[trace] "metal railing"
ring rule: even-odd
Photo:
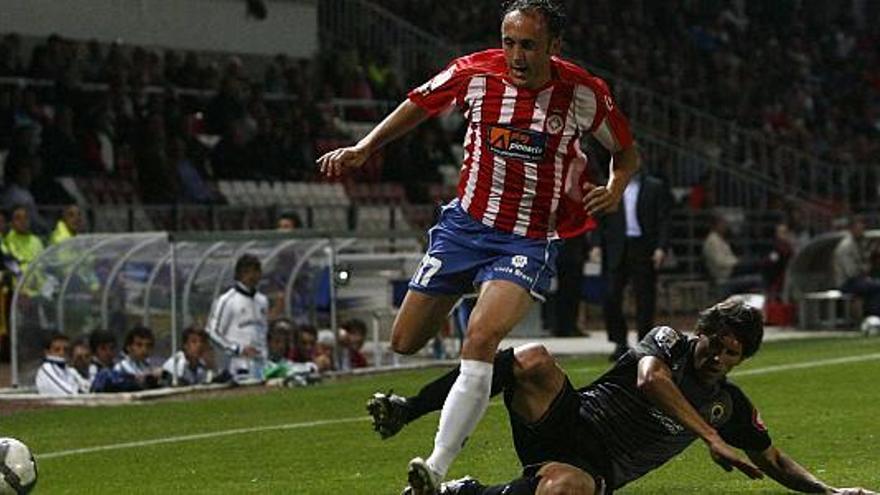
[[[445,40],[437,37],[415,26],[384,8],[364,0],[322,0],[319,4],[319,30],[324,46],[342,46],[358,47],[362,53],[387,54],[399,73],[420,77],[425,67],[436,68],[437,64],[444,64],[455,55],[456,49]]]
[[[789,183],[772,181],[759,173],[737,166],[721,154],[717,148],[695,145],[685,148],[640,129],[639,136],[639,145],[645,156],[646,168],[665,178],[674,187],[685,187],[695,184],[702,178],[708,177],[708,192],[712,197],[712,206],[740,207],[749,210],[764,210],[785,207],[797,210],[806,226],[813,231],[822,231],[829,228],[833,219],[833,212],[817,204],[800,189]]]
[[[806,151],[785,144],[754,129],[747,129],[732,121],[721,119],[699,109],[685,105],[672,99],[603,71],[596,71],[614,85],[615,97],[632,121],[658,136],[680,145],[695,142],[716,144],[721,155],[728,163],[773,182],[801,190],[806,198],[813,200],[844,199],[854,208],[868,207],[876,200],[880,163],[829,163]]]

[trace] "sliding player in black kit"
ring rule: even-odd
[[[669,327],[655,327],[640,343],[617,361],[613,368],[586,387],[576,390],[544,346],[531,344],[499,352],[494,363],[492,395],[503,392],[509,414],[515,448],[523,467],[523,476],[508,483],[488,487],[471,478],[446,482],[437,493],[451,495],[508,495],[565,493],[608,494],[662,465],[698,438],[706,443],[713,460],[726,470],[738,469],[753,479],[765,474],[790,489],[807,493],[875,494],[862,488],[838,489],[825,484],[773,445],[756,409],[741,390],[725,378],[733,368],[758,351],[763,335],[762,312],[733,299],[709,308],[701,314],[692,339]],[[440,408],[458,372],[454,370],[424,387],[416,396],[407,398],[377,393],[367,404],[376,430],[385,438],[395,435],[405,424]],[[744,450],[749,460],[741,457],[734,447]],[[407,487],[405,494],[422,495]]]

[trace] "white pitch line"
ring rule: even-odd
[[[314,427],[321,426],[366,421],[370,419],[369,417],[357,417],[294,423],[242,428],[163,438],[83,448],[36,454],[35,458],[40,460],[74,455],[155,445],[213,438],[243,434]]]
[[[316,427],[330,425],[367,421],[367,416],[334,419],[233,429],[197,434],[170,437],[74,449],[51,452],[34,455],[39,460],[64,457],[75,455],[156,445],[207,439],[251,433]],[[833,365],[860,362],[880,359],[880,353],[873,353],[864,355],[830,359],[817,361],[764,367],[732,373],[731,377],[736,377],[767,374],[771,373]],[[581,368],[572,371],[591,370],[594,368]]]
[[[736,377],[765,374],[769,373],[794,370],[811,368],[821,366],[860,362],[880,359],[880,353],[875,353],[863,355],[829,359],[812,362],[795,363],[782,365],[771,366],[734,372],[729,375],[732,377]]]

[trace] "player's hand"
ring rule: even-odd
[[[603,213],[612,212],[617,210],[620,201],[620,197],[615,195],[605,186],[600,186],[590,183],[584,183],[584,203],[585,211],[590,215],[594,216]]]
[[[830,493],[838,495],[877,495],[877,493],[873,491],[864,488],[858,487],[851,488],[843,488],[835,489]]]
[[[664,250],[657,248],[654,252],[652,258],[653,263],[655,270],[659,270],[661,268],[662,264],[665,259],[665,254]]]
[[[259,353],[259,352],[255,347],[248,345],[243,348],[241,352],[241,355],[245,357],[250,358],[256,357]]]
[[[364,164],[369,157],[369,153],[363,148],[356,145],[354,146],[339,148],[329,152],[320,157],[317,161],[321,173],[327,177],[332,178],[340,176],[350,169],[359,167]]]
[[[761,470],[749,461],[740,457],[736,451],[728,446],[723,440],[719,440],[708,443],[711,456],[714,462],[730,473],[734,469],[739,470],[752,479],[759,479],[763,478],[763,474]]]

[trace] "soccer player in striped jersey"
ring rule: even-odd
[[[787,488],[800,492],[855,495],[877,495],[863,488],[835,488],[823,482],[774,445],[757,409],[740,388],[726,379],[729,372],[759,350],[763,335],[762,312],[739,301],[729,299],[702,312],[691,339],[669,327],[655,327],[640,343],[621,357],[610,370],[585,387],[576,390],[546,349],[532,343],[497,353],[492,394],[503,392],[510,419],[514,445],[524,469],[522,477],[502,485],[485,486],[470,477],[446,483],[440,492],[445,495],[519,495],[567,493],[607,495],[668,462],[699,438],[706,444],[712,459],[727,471],[737,469],[754,479],[765,474]],[[413,397],[386,396],[395,421],[373,423],[384,437],[392,435],[409,422],[438,408],[459,370],[455,370],[424,387]],[[740,457],[734,447],[744,450],[750,460]]]
[[[329,152],[317,160],[322,172],[331,178],[362,165],[376,150],[413,129],[425,119],[456,108],[468,121],[457,198],[445,207],[437,224],[429,231],[430,243],[392,327],[392,346],[396,352],[410,354],[420,350],[437,331],[460,296],[478,286],[479,296],[470,319],[461,352],[461,372],[442,411],[432,454],[425,460],[418,457],[409,462],[409,479],[415,493],[436,493],[440,482],[487,407],[492,376],[492,360],[500,340],[525,316],[533,299],[542,300],[554,274],[558,239],[579,235],[595,225],[591,216],[616,207],[632,174],[638,169],[639,159],[628,124],[604,82],[573,63],[560,58],[564,13],[552,0],[517,0],[507,3],[501,25],[501,47],[460,57],[429,81],[409,93],[408,98],[357,144]],[[610,178],[605,186],[587,183],[585,155],[580,148],[581,136],[593,135],[612,155]]]

